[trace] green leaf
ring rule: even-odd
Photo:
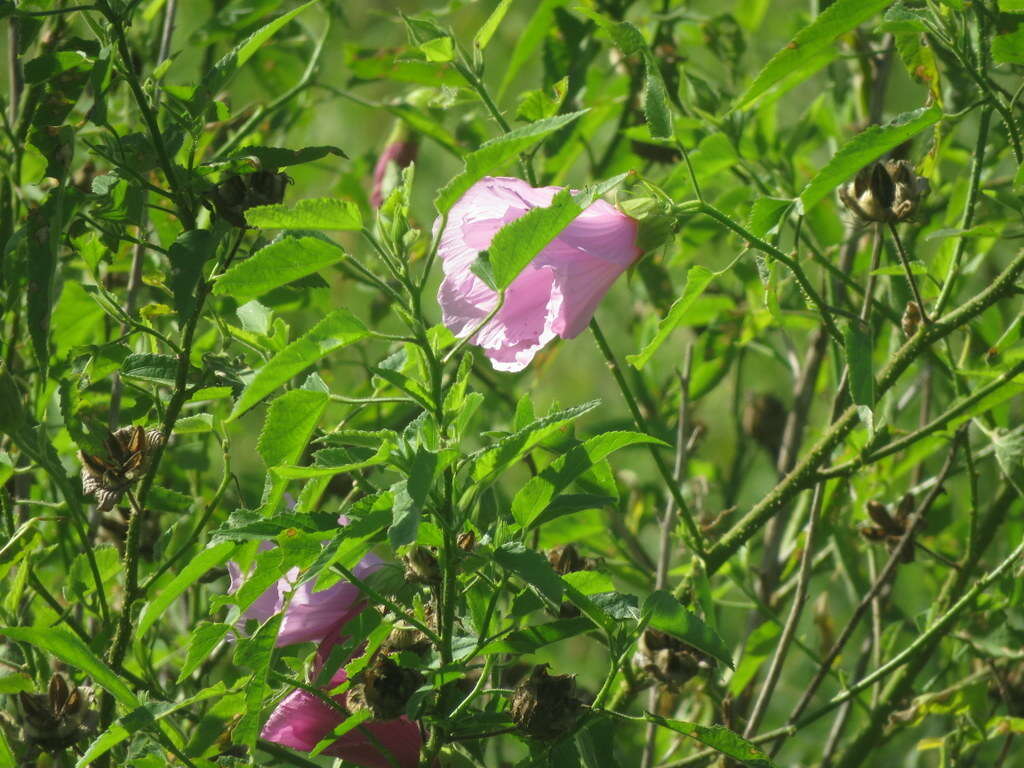
[[[180,684],[196,670],[208,657],[231,628],[228,624],[201,622],[191,634],[186,660],[181,669],[176,682]]]
[[[331,230],[346,231],[359,230],[363,224],[358,206],[353,202],[331,198],[301,200],[291,207],[284,205],[266,205],[249,208],[245,212],[246,219],[250,226],[266,229],[309,230]]]
[[[448,212],[451,208],[471,186],[485,176],[494,172],[519,154],[556,131],[568,125],[585,114],[585,110],[556,116],[521,127],[485,143],[478,149],[465,157],[465,168],[440,190],[435,200],[435,206],[442,215]]]
[[[721,637],[705,623],[685,609],[674,596],[664,590],[657,590],[650,595],[643,604],[642,619],[649,627],[671,635],[733,668],[731,656]]]
[[[29,212],[26,227],[28,287],[26,293],[28,328],[36,360],[44,374],[48,368],[50,352],[49,345],[51,316],[55,297],[55,284],[58,263],[57,251],[62,232],[64,197],[63,186],[51,193],[43,205]]]
[[[409,475],[393,485],[390,490],[394,496],[393,513],[393,521],[388,530],[389,542],[394,549],[416,541],[420,520],[430,492],[438,465],[438,455],[421,446],[413,458],[409,471]]]
[[[588,187],[574,195],[570,189],[564,189],[557,193],[549,206],[534,208],[519,218],[503,226],[495,235],[487,251],[489,261],[497,290],[505,290],[536,256],[561,234],[563,230],[601,195],[620,184],[627,174],[623,174],[601,184]]]
[[[556,496],[581,474],[613,452],[630,445],[645,444],[666,445],[661,440],[642,433],[626,431],[611,431],[593,437],[553,461],[539,474],[530,479],[514,496],[511,508],[512,515],[522,528],[528,528]]]
[[[1011,33],[997,36],[992,39],[991,48],[993,60],[1000,63],[1024,64],[1024,24]]]
[[[580,616],[573,618],[561,619],[516,631],[506,635],[503,639],[491,642],[480,650],[481,655],[500,653],[523,655],[535,653],[539,649],[594,629],[594,623],[588,618]]]
[[[345,259],[345,253],[338,245],[316,237],[294,237],[288,236],[274,242],[263,248],[248,259],[233,266],[214,283],[213,291],[215,295],[230,296],[242,302],[256,298],[292,281],[317,272]]]
[[[715,276],[723,274],[714,272],[700,265],[690,267],[687,276],[687,281],[682,294],[672,305],[668,313],[659,324],[656,334],[640,353],[625,356],[626,360],[637,370],[642,369],[675,329],[684,323],[688,312]]]
[[[60,627],[48,627],[14,627],[0,628],[0,635],[15,641],[28,643],[60,659],[67,664],[80,670],[113,695],[117,702],[127,707],[138,707],[140,702],[128,685],[87,646],[76,636]]]
[[[513,0],[500,0],[498,5],[480,28],[474,37],[473,42],[474,47],[482,52],[486,49],[490,41],[502,22]]]
[[[208,699],[223,697],[227,690],[222,680],[214,685],[201,691],[193,696],[175,702],[155,701],[144,704],[130,712],[113,724],[93,742],[75,764],[75,768],[84,768],[118,744],[126,740],[133,734],[141,730],[150,730],[170,714]]]
[[[280,624],[283,617],[283,613],[277,613],[269,619],[249,638],[240,640],[233,658],[235,664],[254,670],[254,674],[246,687],[245,712],[232,731],[231,736],[233,743],[245,745],[252,749],[258,739],[261,723],[261,715],[265,696],[269,693],[270,687],[267,680]]]
[[[645,719],[660,726],[688,736],[703,744],[716,750],[722,754],[739,761],[749,768],[777,768],[775,763],[759,748],[739,735],[722,726],[704,726],[689,722],[665,718],[649,713],[644,714]]]
[[[942,116],[941,108],[933,106],[902,114],[888,124],[869,127],[844,144],[824,167],[815,176],[802,191],[798,199],[798,210],[802,215],[829,194],[842,182],[849,178],[866,165],[940,120]]]
[[[168,355],[148,353],[137,353],[127,356],[121,366],[121,374],[125,376],[147,380],[165,384],[174,384],[177,375],[178,361],[175,357]]]
[[[223,89],[239,70],[256,52],[268,40],[303,11],[319,1],[310,0],[302,5],[257,28],[257,30],[218,61],[206,75],[189,101],[188,108],[193,115],[198,115],[219,91]]]
[[[784,219],[785,215],[792,206],[794,201],[788,198],[781,198],[765,196],[757,199],[752,206],[750,215],[747,221],[746,228],[756,236],[765,239],[777,233],[780,225]]]
[[[301,455],[329,399],[325,393],[301,389],[295,389],[287,392],[272,402],[268,411],[265,423],[256,445],[257,451],[268,468],[295,463]]]
[[[515,46],[503,67],[504,73],[496,98],[499,103],[520,69],[534,58],[534,53],[543,42],[553,25],[555,9],[567,4],[569,0],[541,0],[526,25],[517,36]]]
[[[380,445],[376,453],[368,459],[337,465],[326,464],[319,459],[323,451],[318,453],[317,463],[311,466],[279,466],[272,468],[272,473],[283,479],[299,479],[328,478],[384,463],[390,455],[393,446],[386,442]]]
[[[230,154],[229,159],[254,158],[258,161],[260,168],[264,170],[276,170],[280,168],[312,162],[322,159],[330,155],[347,158],[346,153],[338,147],[329,145],[318,145],[295,150],[284,148],[265,146],[246,146]]]
[[[454,45],[451,37],[447,36],[442,36],[426,41],[419,46],[420,51],[423,53],[428,62],[437,63],[451,62],[454,58]]]
[[[230,558],[237,547],[233,542],[223,541],[210,547],[191,557],[170,583],[165,586],[154,598],[146,603],[138,620],[138,628],[135,635],[139,640],[154,623],[160,619],[172,603],[187,589],[195,584],[207,571],[220,565]]]
[[[21,692],[34,692],[35,686],[30,675],[22,673],[13,673],[0,675],[0,694],[6,695],[15,694]],[[1,734],[4,729],[0,729]]]
[[[229,422],[238,418],[283,384],[327,355],[368,336],[369,332],[360,320],[344,309],[337,309],[329,314],[309,331],[280,351],[258,370],[241,394],[229,418]]]
[[[866,406],[870,408],[874,406],[874,378],[872,362],[872,341],[869,328],[867,328],[859,321],[849,320],[844,329],[845,349],[849,371],[849,390],[854,404]]]
[[[217,245],[217,238],[211,230],[191,230],[181,234],[170,247],[168,253],[171,268],[168,283],[174,298],[174,306],[180,320],[184,320],[191,316],[196,307],[196,290],[202,274],[202,269],[207,260],[214,256]]]
[[[836,54],[832,44],[837,38],[853,29],[889,5],[893,0],[836,0],[810,24],[799,31],[790,43],[770,59],[748,88],[737,100],[733,109],[745,109],[753,105],[759,98],[794,72],[802,68],[803,80],[830,60]],[[816,66],[811,71],[803,66],[813,61]],[[799,82],[788,79],[786,86],[791,87]]]
[[[546,558],[538,552],[528,549],[518,542],[506,543],[494,551],[494,559],[498,565],[520,577],[525,583],[535,588],[555,605],[560,605],[565,587],[564,583],[554,571]]]
[[[509,436],[471,456],[474,480],[481,486],[486,486],[534,447],[554,434],[567,429],[567,425],[571,422],[600,405],[600,400],[595,400],[567,409],[553,412],[542,418],[528,424]]]

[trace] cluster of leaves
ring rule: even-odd
[[[1018,281],[1024,257],[1014,253],[1024,180],[1018,81],[1024,64],[1024,5],[1016,0],[824,0],[809,14],[805,4],[743,0],[703,13],[683,2],[508,0],[370,22],[336,2],[209,3],[30,0],[0,3],[12,65],[0,158],[0,308],[4,325],[0,388],[2,638],[0,763],[170,765],[310,764],[312,758],[260,738],[268,712],[297,685],[316,690],[310,644],[274,648],[280,615],[240,633],[240,617],[281,578],[323,589],[348,579],[362,591],[368,609],[346,626],[345,671],[358,683],[394,628],[420,629],[428,650],[396,655],[418,684],[398,709],[423,728],[422,766],[687,766],[719,760],[761,768],[778,764],[898,762],[915,747],[942,764],[1009,764],[1024,698],[1020,583],[1009,578],[1022,553],[1019,405],[1023,371]],[[620,320],[611,334],[543,353],[522,377],[495,375],[484,358],[440,324],[432,295],[439,241],[452,205],[486,174],[573,187],[499,232],[473,270],[501,296],[535,256],[595,198],[613,195],[639,222],[646,255],[607,302]],[[834,190],[885,156],[910,160],[932,187],[909,221],[845,222]],[[367,198],[376,129],[392,119],[422,140],[420,168],[389,174],[379,210]],[[580,701],[558,713],[522,698],[541,689],[538,662],[578,677]],[[331,126],[332,145],[315,144],[316,115],[338,107],[352,127],[364,115],[374,130]],[[366,711],[350,713],[313,753],[365,722]],[[352,572],[370,551],[389,562],[364,581]],[[249,574],[244,588],[228,593],[226,563]],[[400,47],[365,47],[372,31]],[[88,685],[95,719],[80,713]],[[40,717],[58,729],[40,739]]]

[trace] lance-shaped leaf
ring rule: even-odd
[[[539,474],[529,480],[514,497],[511,510],[514,518],[524,528],[529,527],[555,497],[574,480],[614,451],[631,445],[643,443],[665,445],[661,440],[642,433],[627,431],[612,431],[593,437],[556,459]]]
[[[342,261],[346,253],[335,243],[316,237],[288,237],[281,238],[258,251],[252,257],[233,266],[214,283],[213,293],[217,295],[230,296],[242,302],[261,296],[276,288]]]
[[[238,418],[283,384],[328,354],[366,337],[370,333],[360,320],[346,310],[337,308],[309,331],[288,345],[260,368],[240,396],[228,421]]]
[[[687,610],[667,591],[657,590],[648,597],[643,606],[642,613],[642,621],[646,621],[647,626],[670,635],[717,659],[731,668],[733,667],[731,656],[723,640],[713,629]]]
[[[358,205],[349,201],[327,198],[301,200],[292,206],[277,204],[252,207],[245,212],[247,222],[252,226],[265,229],[316,230],[331,230],[344,231],[359,230],[363,224]]]

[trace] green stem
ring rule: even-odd
[[[961,231],[970,229],[973,225],[980,187],[980,181],[989,131],[992,108],[986,107],[982,109],[974,152],[968,191],[959,225]],[[941,314],[949,300],[960,272],[961,263],[968,243],[968,237],[960,236],[957,241],[952,260],[934,308],[935,314]]]
[[[656,446],[648,443],[648,448],[657,469],[668,490],[687,529],[690,539],[689,546],[703,559],[705,555],[703,535],[696,523],[671,470]],[[651,434],[648,425],[626,380],[614,354],[596,319],[592,318],[590,328],[612,374],[629,409],[638,430],[646,434]]]

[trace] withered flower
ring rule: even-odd
[[[897,507],[895,514],[890,514],[886,506],[876,500],[869,500],[866,504],[866,509],[874,524],[863,524],[859,526],[859,532],[865,539],[875,542],[885,542],[890,552],[896,547],[907,531],[914,505],[914,494],[907,493],[902,498]],[[902,557],[902,562],[912,562],[914,558],[914,547],[912,542],[904,551]]]
[[[94,730],[98,721],[96,713],[89,708],[87,701],[88,691],[69,684],[62,674],[56,673],[51,677],[47,694],[33,694],[22,692],[18,695],[23,713],[21,724],[26,742],[46,752],[58,752],[71,747]]]
[[[715,661],[704,653],[669,634],[648,627],[639,638],[633,664],[670,688],[675,688],[685,683],[703,669],[710,669],[715,665]]]
[[[107,435],[106,441],[107,457],[99,457],[79,451],[79,458],[82,463],[82,485],[84,494],[96,497],[100,511],[110,511],[120,500],[127,489],[146,472],[152,452],[163,443],[163,434],[157,429],[147,430],[140,426],[127,426]]]
[[[401,666],[388,656],[382,654],[377,656],[370,666],[363,672],[360,680],[349,689],[347,696],[347,706],[352,713],[366,709],[371,711],[376,720],[390,720],[400,717],[405,711],[407,703],[413,694],[423,683],[425,678],[418,670]]]
[[[286,186],[292,182],[292,178],[282,172],[260,170],[252,173],[230,175],[214,187],[207,196],[217,214],[236,227],[244,228],[248,226],[244,214],[245,210],[259,205],[280,204],[283,200]]]
[[[581,711],[582,704],[575,694],[575,675],[549,675],[547,663],[534,667],[528,678],[515,688],[511,701],[510,714],[517,726],[528,735],[538,739],[556,739],[570,732],[574,727]]]
[[[420,546],[413,546],[403,558],[405,565],[405,578],[407,582],[435,585],[440,583],[441,575],[438,561],[434,555],[428,548]]]
[[[930,185],[927,179],[917,175],[908,161],[891,159],[883,162],[875,162],[859,171],[854,180],[841,186],[838,192],[841,202],[860,220],[867,222],[898,223],[912,218],[917,211],[920,204],[930,192]]]

